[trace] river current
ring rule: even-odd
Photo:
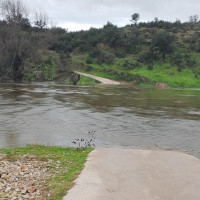
[[[130,86],[107,86],[103,85],[91,86],[72,86],[49,83],[38,83],[36,84],[0,84],[0,148],[19,146],[24,146],[28,144],[40,144],[49,145],[72,146],[73,139],[90,139],[89,132],[95,131],[95,143],[97,147],[112,147],[154,149],[171,149],[189,153],[200,158],[200,89],[177,89],[157,90],[153,88],[137,88]]]

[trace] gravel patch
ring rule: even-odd
[[[46,183],[46,180],[54,176],[54,175],[50,169],[53,163],[53,160],[45,161],[38,160],[36,156],[32,155],[25,155],[21,157],[16,160],[10,160],[5,154],[0,154],[0,200],[25,200],[27,199],[31,200],[42,199],[48,199],[50,196]],[[59,168],[59,163],[56,168]]]

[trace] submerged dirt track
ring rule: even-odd
[[[192,156],[178,152],[157,150],[158,151],[126,149],[111,149],[101,148],[93,151],[89,156],[84,169],[82,173],[77,180],[74,187],[69,191],[67,196],[62,200],[140,200],[199,200],[200,194],[200,160]]]
[[[100,82],[102,83],[100,84],[111,85],[120,85],[120,83],[116,81],[115,81],[105,78],[100,77],[93,75],[81,72],[77,72],[76,70],[76,73],[80,74],[80,75],[94,79]]]

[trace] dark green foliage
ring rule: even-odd
[[[104,55],[103,62],[109,65],[110,65],[114,64],[115,58],[115,54],[111,53],[107,53],[105,54]]]
[[[137,24],[137,22],[140,18],[140,15],[138,13],[134,13],[131,17],[131,21],[135,24]]]
[[[142,65],[138,62],[133,61],[131,60],[125,59],[123,64],[122,67],[127,70],[131,70],[134,69],[142,67],[140,66]]]
[[[103,34],[102,41],[104,43],[110,45],[111,48],[116,48],[117,45],[120,41],[121,36],[121,32],[119,28],[111,23],[110,22],[106,22],[108,23],[103,27],[102,34],[103,32],[102,36]]]
[[[149,50],[151,49],[147,49],[145,52],[140,55],[139,54],[138,61],[140,61],[142,63],[149,64],[155,62],[153,61],[157,59],[155,59],[155,54],[154,56],[152,51]]]
[[[189,67],[190,68],[197,68],[197,62],[192,55],[192,54],[187,53],[183,53],[177,52],[179,53],[175,53],[171,58],[171,60],[172,64],[177,66],[178,71],[180,71],[185,68]]]
[[[115,53],[116,57],[121,58],[125,58],[126,54],[126,52],[122,49],[118,49],[120,50],[116,50]]]
[[[22,28],[25,32],[26,31],[31,29],[31,23],[28,18],[23,18],[21,24],[22,22]]]
[[[124,47],[126,51],[126,53],[132,54],[136,54],[141,51],[142,47],[146,42],[145,37],[138,29],[130,27],[131,28],[127,29],[127,32],[124,36]]]
[[[101,54],[100,50],[96,48],[92,48],[89,52],[89,56],[92,58],[96,58],[101,55]]]
[[[93,68],[92,66],[88,65],[86,69],[87,72],[91,71]]]
[[[150,65],[146,68],[149,70],[153,70],[153,65]]]
[[[181,68],[195,66],[194,60],[184,58],[176,57],[177,52],[191,52],[193,51],[197,53],[200,51],[199,27],[196,23],[193,27],[194,30],[190,33],[191,29],[190,23],[181,23],[179,19],[174,22],[169,22],[156,18],[150,22],[140,23],[136,26],[128,25],[124,27],[120,28],[109,22],[102,28],[98,29],[92,28],[90,30],[71,33],[66,33],[68,36],[67,40],[71,49],[67,51],[83,54],[87,53],[90,57],[86,60],[87,64],[97,63],[100,65],[105,63],[109,65],[113,64],[115,60],[114,55],[118,58],[125,58],[130,55],[136,61],[148,66],[153,65],[154,62],[158,61],[162,63],[166,61],[179,66]],[[130,69],[134,69],[135,66],[126,63],[124,68]]]
[[[104,63],[110,65],[114,64],[115,58],[116,58],[115,54],[111,52],[105,53],[102,52],[97,56],[96,61],[97,63],[101,65],[102,64]]]
[[[92,64],[93,63],[92,59],[88,58],[86,61],[87,64]]]
[[[153,52],[153,54],[156,54],[157,52],[161,54],[163,59],[165,59],[166,54],[171,54],[174,50],[174,46],[173,42],[175,41],[175,36],[171,34],[166,31],[162,31],[160,32],[159,32],[153,37],[152,42],[151,48]]]
[[[125,60],[123,64],[123,68],[126,69],[130,69],[128,70],[133,69],[136,67],[135,63],[129,60]]]
[[[0,12],[1,16],[4,20],[0,22],[0,81],[9,81],[20,82],[20,84],[23,80],[34,81],[50,81],[54,80],[57,76],[56,72],[61,70],[61,67],[66,73],[65,78],[68,78],[67,73],[71,74],[69,67],[70,54],[74,48],[75,45],[72,42],[71,35],[67,34],[66,30],[61,28],[53,28],[49,29],[44,25],[48,22],[44,21],[38,21],[37,26],[32,26],[32,24],[27,16],[26,9],[21,1],[3,0],[1,1]]]
[[[109,75],[113,72],[111,68],[122,68],[122,70],[136,70],[142,66],[150,73],[154,71],[156,62],[162,65],[166,63],[173,67],[176,66],[178,71],[183,71],[189,67],[194,73],[195,78],[199,78],[200,60],[199,62],[200,44],[200,23],[196,15],[190,16],[190,21],[183,23],[179,20],[172,22],[161,20],[157,18],[149,22],[143,22],[137,23],[140,17],[138,13],[134,13],[131,17],[133,24],[122,27],[118,27],[110,22],[108,22],[101,28],[91,28],[87,31],[72,32],[68,32],[64,29],[58,27],[50,28],[43,28],[32,26],[28,18],[22,17],[17,19],[20,20],[19,33],[20,38],[19,53],[13,60],[9,54],[15,45],[10,45],[9,48],[2,48],[9,44],[14,43],[17,38],[13,39],[17,34],[10,35],[12,32],[8,30],[8,21],[0,20],[0,43],[5,45],[0,45],[0,79],[3,77],[12,78],[15,71],[18,70],[20,77],[29,80],[53,80],[57,77],[56,72],[70,70],[70,66],[80,69],[90,71],[94,70],[95,64],[99,64],[104,71],[104,68]],[[116,77],[124,76],[117,71]],[[77,60],[70,59],[71,56],[77,56]],[[11,63],[15,62],[16,67],[12,68]]]

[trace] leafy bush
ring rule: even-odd
[[[86,71],[90,71],[94,68],[93,67],[89,65],[86,67]]]
[[[147,70],[153,70],[153,65],[149,65],[147,68]]]
[[[159,32],[153,37],[152,42],[151,49],[157,49],[162,56],[164,60],[167,53],[168,54],[169,54],[173,52],[174,51],[174,47],[173,43],[175,39],[175,36],[166,31],[163,31]]]
[[[178,71],[181,71],[181,69],[188,68],[186,67],[191,68],[196,68],[197,66],[197,62],[191,54],[187,53],[181,53],[179,52],[175,54],[171,57],[171,60],[172,64],[177,66],[178,67]]]
[[[87,64],[92,64],[93,62],[91,58],[87,58],[86,61]]]
[[[116,57],[121,58],[125,58],[126,54],[126,52],[121,49],[120,50],[116,50],[115,53]]]
[[[104,58],[103,59],[104,63],[111,65],[114,64],[115,58],[116,58],[114,53],[106,53],[105,55],[104,53]]]
[[[153,56],[151,51],[149,49],[147,50],[142,54],[139,55],[138,60],[139,62],[144,63],[150,64],[154,62],[155,57]]]
[[[96,48],[92,49],[89,53],[89,57],[94,58],[98,57],[101,53],[101,51],[99,49]]]
[[[137,62],[136,62],[126,59],[123,64],[123,68],[129,70],[137,68],[140,68],[141,66],[141,64]]]

